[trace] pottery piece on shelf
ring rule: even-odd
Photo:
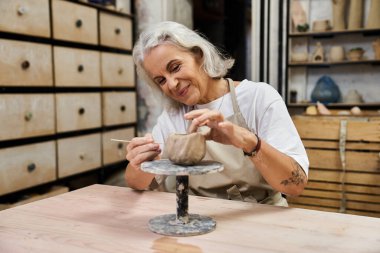
[[[316,103],[318,101],[324,104],[331,103],[335,103],[340,101],[341,97],[341,93],[339,88],[335,82],[328,76],[324,75],[317,82],[311,94],[311,98],[312,102]]]
[[[377,39],[377,40],[372,43],[373,48],[374,52],[374,57],[376,60],[380,60],[380,38]]]
[[[291,15],[294,27],[298,32],[304,32],[308,31],[309,27],[309,26],[307,22],[306,14],[299,0],[293,0],[291,4]]]
[[[307,62],[308,60],[308,53],[306,52],[292,52],[291,55],[291,61],[294,62]]]
[[[331,28],[330,24],[330,20],[324,19],[326,20],[317,20],[313,21],[313,26],[312,30],[316,32],[324,32],[330,29]]]
[[[362,59],[365,52],[366,51],[361,48],[354,48],[350,50],[347,55],[347,58],[352,61],[358,61]]]
[[[345,59],[345,55],[344,48],[341,46],[334,46],[330,48],[329,59],[329,61],[333,62],[337,62],[342,61]]]
[[[351,0],[350,3],[348,18],[348,29],[355,30],[353,29],[358,29],[362,27],[363,11],[363,0]]]
[[[365,27],[368,29],[373,29],[380,28],[380,0],[371,0],[370,8],[368,17],[367,22]]]
[[[333,30],[344,30],[345,28],[345,14],[346,0],[332,0],[333,8]]]
[[[360,115],[362,112],[360,108],[356,106],[352,108],[351,108],[350,112],[354,115]]]
[[[317,115],[318,113],[316,106],[309,106],[306,108],[306,112],[304,112],[308,115]]]
[[[353,89],[354,90],[349,90],[347,94],[343,97],[343,102],[345,103],[356,104],[363,103],[364,101],[362,96],[358,91]]]
[[[317,102],[317,109],[319,114],[322,115],[331,115],[330,109],[329,111],[326,106],[318,101]]]
[[[312,55],[312,62],[324,62],[324,50],[322,44],[319,42],[317,42],[316,45],[316,47]]]

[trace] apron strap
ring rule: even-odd
[[[231,93],[232,104],[233,106],[233,110],[235,114],[240,113],[240,109],[238,105],[236,96],[235,87],[233,83],[232,79],[228,78],[227,79],[229,85],[229,89]]]
[[[235,115],[237,115],[238,125],[245,128],[250,131],[251,131],[247,124],[245,119],[241,113],[237,100],[236,92],[235,91],[235,87],[232,80],[229,78],[227,78],[229,85],[231,96],[230,96],[232,101],[233,109]]]

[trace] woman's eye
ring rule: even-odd
[[[156,83],[160,85],[161,87],[165,82],[165,78],[158,78],[160,79],[156,79]]]
[[[180,70],[180,64],[177,64],[172,67],[172,72],[176,72]]]

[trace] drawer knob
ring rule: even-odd
[[[22,69],[25,70],[29,68],[30,66],[30,62],[26,60],[22,62],[21,65]]]
[[[123,69],[121,68],[118,69],[118,74],[121,75],[123,74]]]
[[[116,28],[115,30],[115,34],[119,35],[121,33],[121,29],[120,28]]]
[[[79,156],[80,160],[84,160],[85,158],[85,154],[80,154]]]
[[[117,149],[122,149],[123,148],[123,144],[122,143],[118,143],[117,147],[119,148]]]
[[[84,66],[81,64],[80,64],[77,69],[79,73],[80,72],[83,72],[84,70]]]
[[[83,22],[81,21],[83,20],[79,19],[77,20],[76,20],[75,24],[77,28],[83,27],[82,26]]]
[[[78,112],[81,116],[82,115],[85,113],[85,108],[81,107],[82,108],[79,108]]]
[[[17,9],[17,14],[20,16],[24,15],[27,11],[26,7],[24,6],[19,6]]]
[[[126,106],[125,105],[121,105],[120,108],[120,109],[123,113],[126,109]]]
[[[25,121],[30,121],[31,120],[33,116],[32,112],[26,112],[24,116]]]
[[[36,169],[36,165],[33,163],[32,163],[27,166],[27,170],[30,174],[32,172]]]

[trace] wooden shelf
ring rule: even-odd
[[[335,36],[336,35],[356,34],[363,34],[363,36],[379,36],[380,34],[380,29],[358,29],[356,30],[341,30],[337,31],[333,30],[322,32],[312,32],[314,31],[306,32],[294,32],[289,34],[289,37],[316,37],[321,38],[326,37],[326,38]]]
[[[380,60],[363,60],[353,61],[345,60],[347,61],[331,62],[323,62],[319,63],[309,62],[292,62],[288,63],[288,66],[293,67],[326,67],[342,65],[348,65],[365,64],[380,65]]]
[[[327,107],[332,108],[350,108],[356,106],[357,106],[360,108],[367,108],[376,109],[376,108],[380,109],[380,102],[374,102],[372,103],[361,103],[357,104],[345,103],[330,103],[326,105]],[[288,103],[287,107],[306,107],[316,105],[316,103]]]

